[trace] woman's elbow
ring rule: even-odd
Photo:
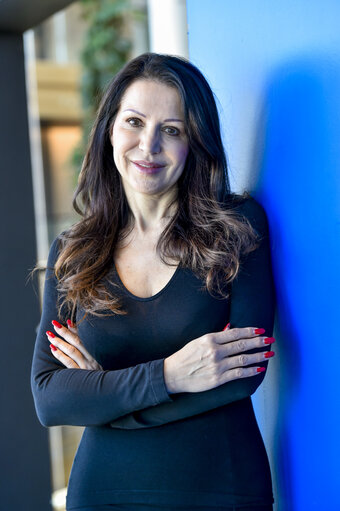
[[[37,416],[41,425],[47,428],[48,427],[56,426],[61,425],[51,413],[43,407],[37,407],[36,405],[36,410]]]
[[[35,406],[36,413],[39,420],[41,424],[45,427],[57,426],[61,424],[57,417],[55,412],[55,408],[52,404],[53,400],[46,388],[46,385],[38,378],[31,377],[31,389]]]
[[[55,414],[51,408],[45,401],[38,398],[34,398],[36,413],[40,423],[45,427],[48,427],[61,425],[60,421],[57,418]]]

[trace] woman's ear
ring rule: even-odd
[[[109,131],[109,137],[110,139],[112,147],[113,145],[113,125],[111,125]]]

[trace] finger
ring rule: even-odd
[[[222,371],[228,370],[236,368],[242,368],[249,365],[254,364],[260,364],[266,361],[276,354],[272,351],[265,352],[261,352],[253,354],[243,354],[222,359],[221,364]]]
[[[74,368],[78,369],[80,368],[77,363],[73,360],[51,343],[50,345],[51,351],[51,352],[55,358],[61,362],[66,368],[69,368],[74,369]]]
[[[65,327],[56,321],[52,319],[52,323],[56,332],[64,338],[67,342],[73,346],[88,360],[92,362],[94,361],[93,357],[90,354],[86,349],[80,340],[79,336],[74,332],[70,329]],[[74,330],[74,327],[71,329]]]
[[[77,331],[78,333],[77,325],[74,323],[69,319],[67,319],[67,325],[69,330],[73,333],[77,334]]]
[[[260,335],[265,333],[265,330],[263,328],[251,327],[245,327],[241,328],[229,328],[220,332],[216,332],[214,335],[215,341],[220,344],[223,344],[237,340],[241,338],[249,338]]]
[[[85,368],[85,363],[83,354],[73,345],[66,341],[61,338],[54,336],[54,334],[47,330],[46,334],[51,344],[58,348],[62,352],[70,358],[76,363],[79,368]]]
[[[221,352],[224,357],[229,356],[240,353],[243,353],[253,349],[260,348],[269,348],[269,346],[275,342],[275,337],[265,337],[261,336],[261,337],[244,338],[234,341],[228,343],[220,346]]]
[[[221,380],[222,384],[227,382],[230,381],[242,378],[245,378],[253,376],[258,375],[266,371],[266,367],[239,367],[234,369],[227,371],[222,375]]]

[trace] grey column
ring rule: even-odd
[[[36,331],[40,316],[40,310],[37,286],[33,289],[32,281],[26,282],[29,271],[34,267],[36,260],[35,228],[25,83],[23,43],[21,34],[0,32],[0,247],[0,276],[1,280],[0,315],[0,486],[0,511],[48,511],[51,507],[51,486],[48,437],[47,430],[40,425],[36,417],[30,386],[30,370]]]

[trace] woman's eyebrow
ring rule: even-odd
[[[122,112],[131,111],[138,114],[139,115],[144,116],[142,117],[146,118],[146,115],[136,110],[132,109],[126,109]],[[170,121],[184,122],[183,120],[174,118],[169,118],[171,119],[166,119],[162,122],[172,122]]]
[[[146,115],[136,110],[132,109],[126,109],[122,112],[131,111],[138,114],[139,115],[140,115],[146,118]]]

